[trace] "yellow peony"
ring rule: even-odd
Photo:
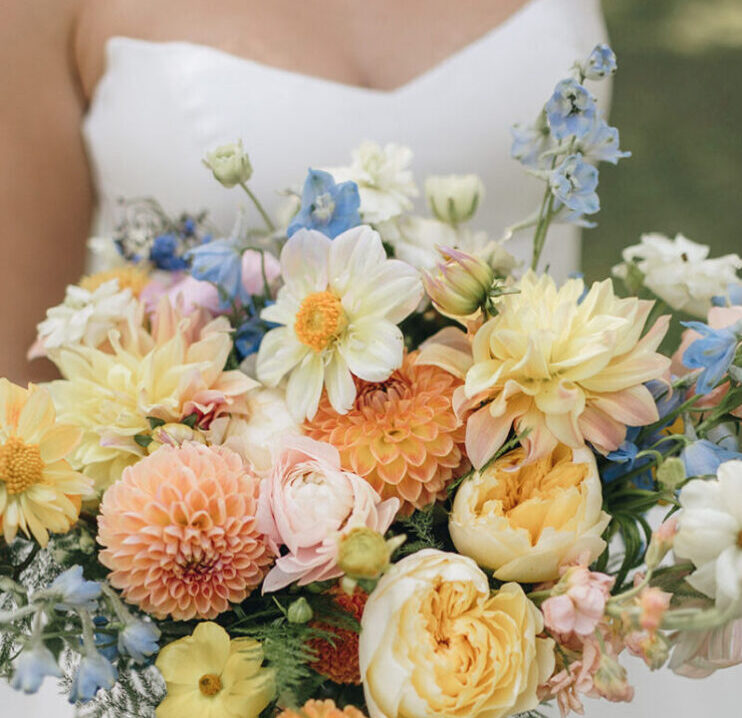
[[[146,455],[146,449],[136,441],[137,435],[149,435],[151,428],[147,417],[154,417],[168,423],[177,423],[194,412],[199,418],[198,428],[207,427],[214,418],[223,414],[242,414],[246,412],[244,394],[257,383],[238,371],[222,371],[232,348],[229,322],[224,316],[212,321],[197,312],[185,317],[165,299],[160,303],[151,331],[145,331],[136,320],[129,321],[122,332],[109,333],[110,352],[82,346],[55,351],[51,356],[65,378],[51,383],[50,388],[61,419],[83,428],[82,441],[73,456],[73,463],[94,479],[99,492],[118,479],[124,469]]]
[[[532,583],[558,578],[560,565],[587,553],[591,562],[606,548],[601,536],[610,519],[609,515],[601,510],[602,500],[601,483],[593,453],[587,448],[573,450],[561,444],[552,453],[532,463],[524,464],[525,452],[522,448],[511,451],[461,485],[456,495],[449,523],[451,537],[459,552],[476,560],[479,565],[495,571],[495,577],[500,580]]]
[[[516,583],[505,584],[496,594],[491,594],[486,576],[470,558],[427,548],[398,562],[383,578],[366,602],[359,641],[359,663],[370,718],[501,718],[534,708],[538,705],[537,686],[550,676],[554,667],[553,640],[536,637],[543,629],[543,617]]]
[[[560,289],[548,275],[538,276],[530,272],[523,277],[517,293],[497,299],[498,314],[478,330],[472,344],[473,363],[466,373],[465,388],[466,401],[459,409],[479,408],[468,418],[466,450],[475,467],[482,467],[505,441],[512,427],[518,432],[530,431],[523,442],[531,460],[545,455],[561,442],[575,449],[589,442],[601,452],[615,451],[625,438],[626,426],[643,426],[659,419],[655,403],[644,382],[662,377],[671,361],[656,351],[667,330],[668,317],[661,317],[642,339],[641,335],[653,302],[631,298],[616,298],[610,279],[593,285],[583,298],[584,284],[580,278],[566,281]]]
[[[0,382],[0,522],[6,542],[13,541],[19,529],[28,536],[32,535],[41,546],[47,546],[49,532],[64,533],[78,518],[82,497],[91,491],[91,480],[72,470],[65,458],[79,442],[81,433],[77,427],[57,423],[54,406],[47,390],[33,385],[27,390],[2,378]]]
[[[166,682],[167,696],[156,710],[156,718],[257,718],[275,696],[275,682],[273,670],[262,667],[263,651],[260,643],[250,637],[231,640],[225,629],[213,622],[202,622],[197,625],[192,635],[175,641],[161,650],[156,661],[156,666]]]

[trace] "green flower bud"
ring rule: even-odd
[[[226,188],[231,188],[237,185],[246,183],[250,179],[253,170],[248,155],[244,151],[241,139],[240,141],[221,146],[207,154],[203,162],[212,172],[215,178]]]
[[[288,608],[287,615],[289,623],[301,624],[306,623],[313,618],[313,610],[310,605],[304,597],[300,597],[292,602]]]
[[[473,173],[466,175],[437,175],[428,177],[425,183],[425,193],[432,212],[438,220],[451,225],[457,225],[472,218],[484,193],[484,187],[479,177]]]
[[[664,460],[657,470],[657,481],[665,488],[673,492],[686,478],[685,463],[678,457],[671,457]]]
[[[338,558],[338,566],[346,574],[352,578],[374,578],[380,575],[388,565],[391,553],[389,545],[381,534],[367,527],[358,527],[352,529],[340,539]]]

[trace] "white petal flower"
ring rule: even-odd
[[[720,609],[725,610],[738,603],[742,597],[742,461],[734,460],[720,465],[715,480],[692,480],[682,490],[680,496],[681,511],[678,515],[679,529],[674,544],[675,555],[681,558],[688,559],[696,566],[696,571],[687,578],[688,582],[699,591],[715,599]]]
[[[257,377],[268,386],[275,386],[288,374],[286,397],[289,409],[298,422],[314,416],[324,387],[334,410],[344,414],[352,405],[357,393],[352,375],[368,381],[383,381],[403,363],[403,335],[396,325],[412,312],[420,301],[423,291],[417,271],[400,260],[387,260],[379,235],[367,226],[361,226],[341,234],[332,241],[317,231],[299,230],[286,242],[281,255],[282,274],[285,284],[279,291],[275,304],[262,311],[262,318],[283,325],[268,332],[261,344],[257,360]]]
[[[725,294],[729,284],[740,283],[736,273],[742,266],[742,259],[735,253],[712,259],[708,259],[709,247],[692,241],[679,234],[672,240],[660,234],[646,234],[641,237],[641,243],[624,249],[622,255],[624,262],[613,268],[613,274],[624,279],[628,273],[628,265],[633,263],[644,276],[643,281],[644,285],[674,309],[705,319],[713,296]]]

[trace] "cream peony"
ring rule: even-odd
[[[561,444],[553,452],[533,463],[524,464],[525,454],[523,448],[512,451],[461,484],[456,495],[449,523],[451,537],[459,552],[476,560],[479,565],[494,571],[498,580],[534,583],[558,578],[560,566],[568,563],[587,553],[590,562],[598,557],[606,547],[601,535],[611,517],[602,510],[601,483],[593,453],[586,448],[572,450]]]
[[[427,548],[396,563],[380,581],[368,600],[364,611],[359,642],[359,663],[370,718],[499,718],[535,708],[538,704],[537,686],[547,680],[554,668],[553,640],[536,637],[544,629],[542,616],[516,583],[507,584],[491,595],[487,577],[470,558]]]
[[[512,426],[517,432],[530,431],[523,441],[529,461],[546,455],[560,442],[577,449],[589,442],[602,453],[616,450],[624,440],[627,426],[643,426],[659,419],[655,402],[644,382],[662,377],[671,361],[656,351],[667,329],[669,317],[661,317],[642,339],[641,335],[653,302],[615,297],[610,279],[593,285],[583,298],[584,284],[581,279],[569,280],[559,289],[551,277],[530,272],[523,277],[517,294],[504,295],[497,300],[498,314],[477,331],[472,345],[473,364],[466,374],[464,393],[467,399],[458,403],[460,413],[477,408],[467,421],[467,452],[475,468],[482,467],[505,442]]]
[[[288,407],[297,421],[315,416],[324,386],[333,409],[341,413],[348,412],[357,394],[353,376],[372,382],[384,381],[402,364],[404,343],[402,332],[396,325],[415,310],[423,294],[422,283],[416,270],[399,260],[388,260],[378,234],[365,225],[344,232],[333,240],[316,231],[299,229],[286,243],[281,253],[282,274],[285,284],[279,291],[276,302],[261,312],[263,319],[283,325],[268,332],[262,341],[257,358],[257,376],[267,386],[276,386],[289,373],[286,395]]]
[[[624,278],[629,277],[629,265],[634,264],[643,275],[643,284],[675,310],[681,310],[696,317],[704,318],[711,306],[712,297],[725,294],[729,283],[740,283],[736,273],[742,266],[742,259],[735,253],[712,259],[708,259],[709,247],[692,241],[679,234],[672,240],[662,234],[647,234],[642,236],[640,244],[625,248],[622,253],[623,263],[613,268],[614,275]]]

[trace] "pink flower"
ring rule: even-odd
[[[265,291],[265,281],[271,289],[280,274],[281,269],[279,260],[269,252],[260,252],[249,248],[242,254],[242,285],[247,292],[252,295],[262,295]]]
[[[596,639],[589,639],[583,644],[581,657],[573,661],[552,676],[546,683],[539,687],[539,696],[540,700],[556,698],[562,718],[568,715],[572,711],[582,715],[585,711],[579,694],[590,695],[593,690],[593,678],[600,665],[601,654]]]
[[[211,283],[198,280],[188,274],[176,273],[168,276],[158,276],[150,281],[142,291],[140,298],[144,303],[149,315],[156,311],[161,298],[166,295],[173,305],[178,306],[182,315],[187,316],[199,309],[204,309],[213,315],[219,314],[219,299],[217,290]]]
[[[297,580],[300,585],[339,577],[343,574],[337,565],[339,538],[355,527],[364,526],[383,534],[391,524],[399,507],[399,499],[393,498],[383,501],[369,483],[355,474],[342,470],[338,451],[333,446],[301,436],[287,438],[270,474],[261,484],[258,514],[258,527],[276,547],[283,545],[289,552],[280,557],[264,581],[263,592],[275,591]]]
[[[557,594],[545,600],[541,607],[544,614],[546,628],[562,637],[573,633],[579,636],[587,636],[593,633],[604,614],[605,606],[615,579],[603,573],[591,572],[584,566],[573,566],[568,569],[555,589]]]
[[[669,607],[672,594],[663,591],[656,587],[648,587],[643,590],[639,598],[640,612],[640,625],[645,631],[654,632],[659,628],[665,613]]]

